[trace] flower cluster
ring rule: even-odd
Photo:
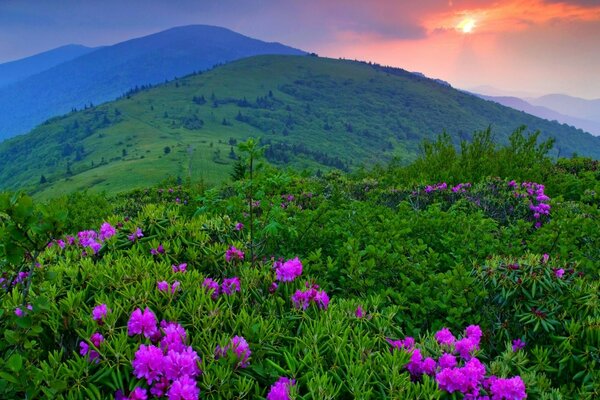
[[[186,272],[187,267],[187,263],[181,263],[183,264],[176,265],[172,265],[172,268],[173,272],[179,272],[183,273]]]
[[[224,279],[221,285],[216,281],[210,278],[205,279],[202,285],[208,292],[212,292],[211,297],[216,300],[220,294],[231,295],[236,292],[239,292],[241,288],[240,281],[239,277],[230,278]]]
[[[92,310],[92,319],[98,323],[98,325],[102,325],[104,323],[103,319],[108,315],[109,310],[106,304],[101,304],[97,306]]]
[[[89,361],[92,362],[98,363],[100,356],[98,352],[94,348],[90,349],[89,344],[84,341],[79,342],[80,348],[80,355],[84,356],[88,354]],[[92,334],[89,340],[94,345],[97,350],[100,346],[104,341],[104,337],[100,333],[96,332],[97,333]]]
[[[222,348],[218,344],[215,350],[215,358],[218,359],[225,356],[229,353],[235,355],[238,361],[237,366],[241,368],[246,368],[249,364],[249,358],[251,354],[251,351],[247,342],[244,337],[236,336],[231,339],[230,344]]]
[[[473,356],[473,352],[479,348],[482,332],[479,326],[471,325],[465,329],[464,337],[457,340],[449,329],[443,328],[433,336],[444,351],[437,360],[431,357],[423,358],[420,349],[416,348],[414,339],[410,337],[396,341],[388,340],[392,348],[408,352],[411,356],[406,368],[414,379],[418,379],[424,374],[434,377],[440,389],[449,393],[460,392],[467,398],[472,399],[488,400],[503,399],[520,400],[526,398],[525,385],[519,376],[511,378],[499,378],[492,375],[486,378],[486,367],[479,359]],[[519,339],[513,342],[513,350],[520,348],[525,345]],[[482,391],[486,395],[481,395]]]
[[[245,253],[233,246],[232,246],[226,251],[225,258],[227,262],[229,262],[237,260],[241,260],[240,261],[244,260],[244,254]]]
[[[322,309],[327,309],[330,300],[326,292],[322,290],[318,290],[320,286],[313,284],[307,282],[306,285],[307,289],[303,290],[298,290],[292,295],[291,299],[293,303],[296,308],[301,308],[305,311],[312,302],[316,304]]]
[[[266,400],[291,400],[290,393],[291,386],[295,386],[295,380],[291,380],[286,377],[280,377],[277,382],[272,385],[268,394],[267,395]]]
[[[444,183],[440,183],[433,185],[427,185],[424,190],[426,194],[427,193],[430,193],[436,191],[441,191],[447,189],[448,186],[446,182],[442,182]]]
[[[534,219],[536,220],[535,226],[537,228],[541,227],[542,223],[541,217],[550,215],[551,206],[547,203],[551,200],[544,192],[545,187],[543,185],[531,182],[525,182],[520,185],[526,192],[530,201],[529,208],[532,211]]]
[[[129,235],[128,234],[128,239],[133,242],[134,242],[138,239],[144,236],[142,231],[139,227],[135,227],[137,228]]]
[[[199,398],[199,389],[194,378],[202,373],[198,365],[201,360],[191,346],[186,346],[185,342],[186,338],[185,329],[177,323],[161,321],[165,334],[159,346],[141,344],[132,361],[133,373],[138,379],[145,379],[147,384],[151,386],[150,392],[153,396],[160,397],[165,395],[170,399],[182,399],[189,400]]]
[[[168,281],[161,281],[157,282],[157,289],[162,292],[169,292],[173,294],[178,290],[180,286],[180,282],[178,281],[174,281],[172,285],[167,282]]]
[[[303,267],[301,261],[296,256],[296,258],[288,260],[284,262],[281,260],[275,262],[273,268],[275,269],[277,280],[287,282],[292,281],[301,275]]]
[[[128,335],[133,336],[138,334],[142,334],[146,337],[156,342],[160,336],[160,332],[157,326],[157,320],[155,315],[148,307],[143,311],[138,307],[132,314],[128,322]]]

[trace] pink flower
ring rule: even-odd
[[[136,334],[143,334],[147,338],[154,339],[158,336],[160,336],[160,332],[157,327],[157,321],[156,317],[152,311],[148,308],[146,308],[143,313],[140,308],[137,308],[132,314],[128,322],[128,333],[130,337]]]
[[[235,229],[237,231],[241,231],[244,227],[244,225],[242,223],[238,222],[237,224],[236,222]]]
[[[364,317],[364,311],[362,307],[362,306],[359,305],[356,310],[355,313],[356,318],[360,318],[359,319]]]
[[[457,361],[455,356],[451,354],[445,353],[437,360],[441,369],[452,368],[453,368],[457,365]]]
[[[231,341],[231,347],[237,357],[241,361],[237,364],[242,368],[246,368],[249,364],[248,360],[251,354],[248,343],[243,337],[239,336],[235,336]]]
[[[550,257],[548,254],[544,253],[542,257],[542,263],[544,264],[548,263],[548,261]]]
[[[469,360],[473,351],[478,349],[478,345],[472,339],[468,338],[464,338],[455,342],[455,349],[464,360]]]
[[[244,253],[240,250],[232,246],[226,251],[225,258],[227,262],[229,262],[237,260],[241,260],[240,261],[244,259]]]
[[[512,341],[512,351],[515,352],[525,347],[525,342],[524,342],[519,338],[518,338]]]
[[[221,286],[222,292],[228,295],[232,295],[235,292],[239,292],[240,290],[240,281],[239,277],[234,277],[232,278],[224,279],[223,283]]]
[[[157,282],[157,289],[162,292],[166,292],[169,290],[169,286],[168,282],[164,281],[159,281],[161,282]]]
[[[556,270],[555,269],[554,273],[557,278],[561,279],[563,276],[565,272],[565,270],[561,268]]]
[[[212,292],[211,296],[214,300],[215,299],[219,296],[220,290],[220,286],[217,282],[210,278],[206,278],[203,283],[202,286],[209,292],[213,291]]]
[[[173,382],[167,393],[168,400],[197,400],[199,397],[200,391],[197,387],[196,381],[188,376],[183,376]]]
[[[266,400],[290,400],[290,388],[295,385],[295,380],[291,380],[285,377],[280,377],[277,382],[272,385],[268,394],[267,395]]]
[[[96,348],[99,348],[101,344],[105,340],[103,336],[98,332],[96,332],[90,337],[90,341],[93,343]]]
[[[496,378],[492,380],[490,387],[490,391],[492,395],[491,400],[521,400],[527,397],[525,385],[520,376],[505,379],[501,378]]]
[[[101,324],[102,326],[104,317],[106,317],[109,311],[106,304],[101,304],[97,306],[92,310],[92,316],[93,320],[97,322],[100,326]]]
[[[444,345],[451,346],[455,343],[456,339],[448,328],[443,328],[435,334],[435,338],[440,345]]]
[[[133,233],[128,236],[128,239],[131,241],[135,241],[140,238],[144,236],[141,229],[138,226]]]
[[[21,308],[20,307],[16,307],[18,308],[15,308],[14,312],[17,317],[23,317],[24,314]]]
[[[181,263],[183,264],[176,265],[172,265],[173,272],[182,272],[182,273],[186,272],[187,264],[188,263]]]
[[[154,381],[159,381],[163,373],[163,351],[159,348],[153,345],[146,346],[142,344],[137,351],[132,362],[133,374],[139,379],[145,379],[150,386]]]
[[[139,387],[136,387],[130,394],[128,398],[128,400],[147,400],[147,390],[143,388]]]
[[[286,282],[287,281],[292,281],[296,278],[302,274],[302,264],[297,256],[295,259],[288,260],[283,263],[278,260],[274,265],[276,272],[277,280]]]
[[[160,347],[166,352],[172,350],[179,352],[184,351],[186,348],[185,344],[187,337],[186,331],[180,324],[173,322],[167,322],[163,320],[160,325],[164,334],[164,335],[160,342]]]
[[[314,298],[315,301],[321,309],[327,309],[330,300],[326,292],[322,290],[321,290],[319,291],[318,291]]]
[[[107,222],[105,222],[101,225],[99,238],[102,242],[110,238],[116,234],[116,229],[111,225]]]

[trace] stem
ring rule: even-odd
[[[250,151],[249,155],[250,157],[249,163],[250,185],[249,207],[250,209],[250,247],[251,265],[253,268],[255,263],[254,256],[254,229],[253,204],[252,200],[253,194],[253,151]]]

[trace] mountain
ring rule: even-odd
[[[550,108],[538,105],[533,105],[526,101],[516,97],[476,95],[479,97],[488,100],[493,101],[506,106],[551,121],[557,121],[583,130],[597,136],[600,136],[600,118],[596,121],[584,119],[562,114]]]
[[[302,51],[277,43],[268,43],[247,37],[224,28],[200,25],[175,28],[140,38],[101,48],[46,70],[22,80],[0,88],[0,140],[25,132],[50,117],[66,113],[75,108],[80,109],[91,103],[96,104],[114,99],[128,90],[137,86],[159,83],[197,71],[205,70],[217,64],[259,54],[306,54]]]
[[[17,82],[31,76],[51,68],[62,63],[67,62],[95,50],[96,49],[88,47],[73,44],[60,47],[22,59],[17,60],[0,64],[0,87]]]
[[[358,62],[305,56],[256,56],[229,63],[200,74],[194,74],[156,87],[136,91],[118,100],[49,120],[28,134],[0,143],[0,188],[12,189],[25,187],[43,197],[78,190],[86,190],[117,192],[156,183],[169,176],[213,183],[228,179],[237,157],[236,143],[251,136],[259,138],[267,147],[265,157],[273,163],[300,169],[324,170],[335,168],[350,170],[359,166],[385,162],[396,156],[405,161],[414,159],[424,138],[433,139],[446,130],[456,143],[472,137],[473,132],[491,126],[497,142],[507,143],[509,135],[522,124],[541,131],[541,139],[556,138],[555,155],[568,156],[573,153],[600,158],[600,139],[570,127],[538,118],[457,90],[403,70]]]
[[[560,113],[582,119],[593,121],[600,123],[600,99],[589,100],[561,94],[552,94],[534,98],[525,98],[528,102],[534,105],[546,107]]]

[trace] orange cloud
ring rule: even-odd
[[[490,6],[483,7],[463,8],[427,16],[423,19],[423,24],[430,33],[445,31],[459,30],[465,20],[472,20],[477,25],[473,32],[492,33],[522,31],[534,25],[542,25],[555,22],[570,22],[574,21],[589,22],[600,21],[600,5],[588,7],[564,2],[549,3],[543,0],[511,0],[495,3]]]

